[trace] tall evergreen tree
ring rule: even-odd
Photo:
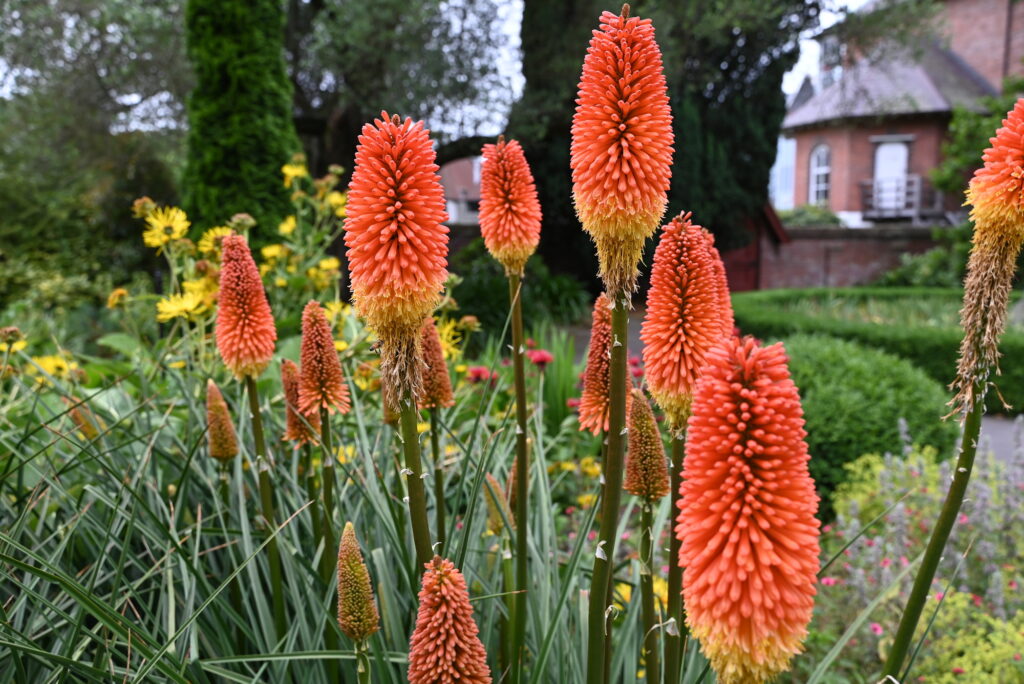
[[[183,179],[184,204],[193,221],[203,227],[226,221],[235,213],[246,212],[252,215],[263,232],[273,229],[290,211],[289,194],[282,184],[281,167],[300,147],[292,120],[291,102],[292,94],[284,63],[284,17],[278,0],[189,0],[186,13],[187,51],[195,72],[196,85],[187,103],[189,125],[187,165]]]

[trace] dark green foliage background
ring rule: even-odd
[[[898,418],[906,419],[913,443],[935,446],[943,456],[947,456],[958,432],[957,423],[939,420],[945,413],[946,393],[940,384],[909,362],[892,355],[854,343],[822,335],[797,335],[783,339],[793,379],[800,391],[806,423],[807,440],[811,456],[810,470],[822,499],[822,511],[829,515],[832,507],[828,499],[837,484],[845,479],[844,465],[867,453],[894,452],[900,443]]]
[[[911,362],[944,387],[953,380],[962,332],[957,326],[946,327],[882,324],[843,320],[782,310],[779,305],[797,299],[839,297],[856,299],[877,298],[937,298],[953,304],[962,300],[962,290],[934,288],[874,288],[780,290],[733,294],[733,303],[736,323],[744,334],[751,334],[764,339],[776,339],[799,333],[823,334],[852,341],[896,355]],[[1003,398],[1015,409],[1024,408],[1024,366],[1017,361],[1024,358],[1024,334],[1008,330],[1001,340],[1000,347],[1003,357],[1000,376],[994,379]],[[1004,410],[996,392],[989,392],[987,402],[988,411],[1000,412]]]
[[[283,59],[284,16],[277,0],[189,0],[186,14],[187,52],[195,72],[196,84],[187,105],[190,126],[187,163],[182,182],[184,206],[195,226],[202,228],[225,222],[235,213],[246,212],[256,218],[258,231],[268,235],[291,210],[288,190],[283,187],[280,169],[300,147],[292,122],[291,91]]]

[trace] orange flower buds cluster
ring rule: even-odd
[[[632,392],[633,398],[628,418],[628,447],[625,465],[624,489],[629,492],[650,502],[655,502],[669,493],[670,487],[669,475],[665,450],[651,406],[641,390],[634,388]]]
[[[320,418],[318,410],[307,416],[301,414],[299,408],[300,369],[292,360],[283,360],[281,368],[282,384],[286,407],[286,425],[283,440],[295,443],[296,447],[306,443],[315,441],[318,437],[320,428]]]
[[[332,412],[348,413],[350,407],[349,392],[344,379],[330,327],[323,310],[317,301],[311,299],[305,307],[302,316],[301,364],[299,390],[299,411],[306,416],[317,414],[322,409]]]
[[[421,331],[421,353],[424,364],[423,371],[423,388],[419,400],[419,408],[423,409],[451,407],[454,403],[453,392],[448,367],[445,361],[440,337],[433,317],[429,317],[424,321]]]
[[[818,498],[809,472],[803,415],[797,388],[791,380],[782,344],[760,348],[752,337],[728,339],[708,353],[706,369],[697,384],[687,439],[676,532],[681,542],[679,564],[685,569],[683,594],[689,626],[723,684],[765,682],[786,669],[792,656],[800,651],[812,615],[819,556]]]
[[[985,395],[993,370],[998,374],[999,339],[1004,331],[1010,292],[1018,255],[1024,242],[1024,97],[1016,102],[983,155],[983,166],[976,171],[967,190],[967,203],[972,205],[970,217],[974,222],[973,245],[969,259],[961,319],[965,334],[961,344],[957,375],[952,385],[956,395],[951,403],[955,412],[969,409]]]
[[[210,456],[218,461],[225,462],[234,458],[239,453],[237,438],[228,407],[219,389],[212,379],[207,381],[207,431],[208,445]]]
[[[416,348],[423,320],[437,306],[446,276],[448,229],[441,224],[448,218],[433,147],[423,122],[403,121],[382,111],[381,118],[363,127],[356,153],[355,166],[348,193],[345,241],[351,273],[351,285],[356,307],[381,341],[382,381],[396,389],[394,400],[418,396],[421,371]]]
[[[374,599],[369,573],[362,556],[352,523],[348,521],[344,528],[339,547],[337,569],[338,593],[338,621],[341,631],[352,640],[358,643],[366,640],[379,630],[379,616]]]
[[[536,249],[540,237],[541,211],[534,180],[520,144],[514,140],[506,141],[501,135],[496,144],[484,145],[480,182],[480,194],[479,223],[486,248],[504,267],[507,275],[522,275],[527,261]]]
[[[411,684],[488,684],[492,681],[483,646],[478,637],[478,628],[474,621],[465,578],[450,560],[435,556],[433,560],[425,565],[427,571],[423,574],[416,625],[410,644],[408,679]]]
[[[709,232],[692,223],[688,213],[675,218],[664,227],[655,252],[646,312],[641,331],[646,379],[651,394],[665,413],[671,430],[678,435],[685,428],[693,392],[710,349],[732,334],[733,317],[724,267]]]
[[[219,302],[216,325],[216,341],[219,352],[226,366],[240,379],[248,376],[255,377],[262,373],[273,356],[277,334],[273,318],[260,275],[245,238],[240,235],[228,235],[223,238]]]
[[[579,219],[596,244],[605,289],[614,296],[633,291],[644,241],[653,234],[666,209],[673,151],[672,121],[661,55],[650,19],[629,18],[627,5],[620,16],[605,11],[600,18],[600,28],[593,33],[583,67],[572,126],[571,161],[574,201]]]
[[[592,316],[591,334],[587,360],[583,381],[583,390],[579,407],[580,430],[588,430],[593,434],[608,430],[610,419],[610,359],[612,342],[611,319],[611,302],[606,294],[602,293],[595,301]],[[630,409],[631,394],[627,394],[627,413]]]

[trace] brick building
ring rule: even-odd
[[[941,160],[941,147],[954,107],[978,109],[981,96],[997,94],[1005,76],[1024,75],[1024,2],[1009,0],[947,0],[941,3],[939,23],[946,40],[924,48],[919,54],[893,49],[883,59],[854,61],[844,58],[844,50],[831,33],[823,34],[820,84],[814,89],[806,82],[783,122],[783,134],[796,141],[792,186],[795,205],[822,204],[831,208],[848,227],[862,227],[885,221],[908,221],[919,224],[943,222],[959,209],[960,198],[944,198],[929,185],[928,173]]]

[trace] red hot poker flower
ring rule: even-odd
[[[675,533],[682,543],[678,562],[685,570],[683,591],[688,623],[723,684],[767,681],[786,669],[792,656],[800,651],[812,615],[819,556],[818,498],[808,471],[808,455],[799,394],[788,373],[787,359],[781,344],[760,348],[752,337],[728,339],[708,353],[707,366],[694,395]]]
[[[422,122],[403,121],[382,111],[381,118],[363,127],[356,153],[355,167],[348,192],[345,242],[348,248],[352,290],[357,309],[381,340],[382,374],[395,390],[395,401],[410,393],[415,397],[419,392],[420,370],[416,348],[421,324],[437,305],[447,274],[448,229],[442,224],[448,217],[432,144]]]
[[[421,352],[424,363],[423,382],[423,389],[419,403],[420,409],[439,408],[454,406],[454,399],[448,367],[445,361],[440,337],[433,317],[429,317],[424,321],[421,331]]]
[[[238,445],[237,438],[228,407],[219,389],[212,379],[207,382],[207,433],[210,456],[219,461],[224,462],[233,459],[238,453]]]
[[[571,159],[574,201],[580,221],[596,243],[602,276],[608,293],[632,292],[644,241],[653,234],[665,210],[671,173],[673,132],[661,54],[650,19],[629,18],[627,5],[622,16],[603,12],[599,30],[594,31],[583,67],[572,128]]]
[[[283,360],[281,368],[282,384],[286,405],[286,425],[283,440],[294,442],[296,447],[309,442],[315,441],[319,436],[320,424],[320,418],[318,410],[307,416],[302,416],[299,411],[299,396],[300,374],[298,366],[292,360]]]
[[[497,144],[484,145],[480,182],[480,198],[479,221],[486,248],[502,264],[509,275],[522,275],[526,262],[535,250],[539,241],[541,224],[541,210],[534,181],[520,144],[514,140],[507,141],[500,135]]]
[[[611,304],[606,294],[602,293],[595,301],[592,316],[591,334],[586,366],[583,376],[583,391],[579,406],[579,414],[580,430],[588,430],[593,434],[609,430],[610,416],[610,357],[612,340],[611,323]],[[629,412],[632,395],[627,392],[627,413]]]
[[[425,565],[427,571],[423,574],[416,625],[410,644],[408,680],[412,684],[488,684],[492,681],[483,646],[479,639],[467,588],[464,577],[451,561],[435,556],[433,560]]]
[[[223,238],[219,301],[216,325],[216,340],[218,349],[225,364],[239,379],[248,376],[256,377],[265,369],[273,356],[276,338],[276,329],[260,275],[244,237],[240,235],[228,235]]]
[[[672,431],[679,433],[685,426],[694,387],[704,367],[706,353],[730,334],[733,328],[733,317],[723,265],[710,235],[701,227],[692,223],[688,212],[676,218],[664,226],[655,252],[646,312],[641,331],[646,378],[651,394],[665,413]]]
[[[341,631],[355,642],[363,642],[379,630],[379,616],[374,599],[369,573],[362,556],[352,523],[346,522],[339,546],[337,568],[338,590],[338,620]]]
[[[625,490],[650,502],[655,502],[669,493],[670,485],[668,468],[664,445],[661,438],[654,415],[649,403],[641,390],[636,388],[632,389],[633,399],[628,422],[629,436],[625,467],[625,477],[623,486]]]
[[[343,414],[350,410],[349,392],[345,383],[330,327],[322,308],[316,300],[310,300],[305,307],[302,316],[301,364],[299,392],[299,411],[307,416],[318,413],[322,407],[330,412],[339,411]]]

